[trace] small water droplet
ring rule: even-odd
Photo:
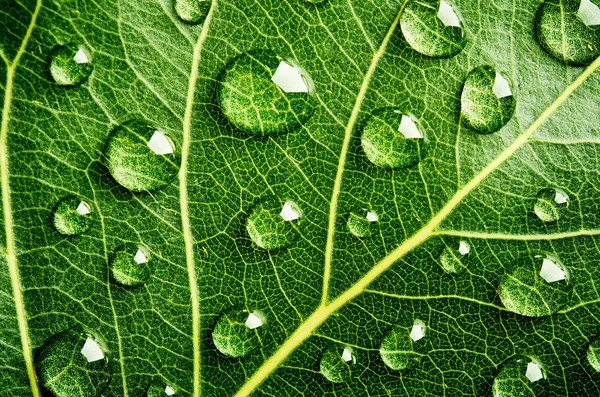
[[[213,330],[212,337],[213,342],[218,350],[224,355],[232,357],[243,357],[255,349],[260,345],[259,333],[264,332],[265,318],[264,314],[259,311],[254,311],[242,310],[240,311],[230,311],[221,316]]]
[[[376,213],[372,211],[363,210],[359,213],[351,213],[348,218],[347,223],[348,228],[352,234],[360,238],[364,238],[370,236],[372,233],[372,224],[376,223],[379,219]]]
[[[393,108],[383,108],[375,111],[365,124],[361,138],[361,145],[368,159],[375,165],[387,168],[407,168],[415,165],[425,156],[425,143],[426,139],[424,131],[416,117],[405,114]]]
[[[457,274],[461,273],[465,270],[466,266],[463,262],[468,254],[470,253],[471,248],[468,242],[461,240],[456,240],[452,242],[452,246],[446,246],[440,256],[439,261],[444,271],[451,274]]]
[[[301,212],[297,205],[293,202],[289,201],[284,202],[276,198],[270,198],[255,206],[248,217],[246,223],[246,229],[253,242],[260,247],[269,250],[273,250],[283,248],[289,246],[296,238],[298,233],[296,227],[298,220],[301,216]]]
[[[357,355],[353,348],[346,346],[341,346],[337,345],[328,349],[323,355],[320,361],[320,371],[325,378],[331,382],[336,383],[341,383],[348,382],[352,377],[352,367],[357,363]]]
[[[179,157],[175,152],[175,145],[170,138],[161,131],[151,127],[143,120],[132,120],[116,127],[109,133],[104,149],[104,161],[110,173],[117,182],[126,188],[135,192],[152,191],[167,185],[174,179],[179,170]]]
[[[100,338],[94,336],[90,333],[71,329],[53,336],[43,345],[36,358],[37,375],[41,385],[56,397],[94,397],[99,396],[107,389],[111,379],[111,373],[108,362],[106,351]]]
[[[411,337],[412,329],[410,330],[405,327],[395,326],[383,339],[379,350],[381,358],[388,367],[394,370],[402,370],[415,367],[421,362],[421,355],[416,352],[413,345],[413,338]]]
[[[53,225],[60,234],[67,235],[78,235],[88,230],[91,224],[91,207],[89,204],[75,196],[68,196],[61,199],[54,208],[52,216]]]
[[[532,357],[522,355],[518,355],[510,359],[503,363],[499,372],[495,377],[492,388],[494,397],[534,397],[542,391],[544,386],[545,372],[540,361]]]
[[[446,0],[409,0],[405,6],[400,19],[400,27],[405,38],[411,47],[419,53],[436,58],[445,58],[454,56],[463,50],[466,42],[464,27],[457,6]]]
[[[220,79],[218,93],[218,101],[221,109],[231,123],[241,130],[251,134],[260,136],[288,132],[296,129],[310,118],[314,111],[313,97],[314,87],[310,76],[295,61],[281,58],[271,51],[265,50],[256,50],[238,56],[227,65]]]
[[[203,22],[207,16],[210,10],[211,4],[211,0],[174,0],[174,7],[177,14],[182,20],[188,23],[193,24],[197,24]]]
[[[80,84],[86,80],[92,72],[93,68],[89,52],[82,46],[71,43],[63,45],[57,45],[52,51],[50,56],[49,67],[50,73],[53,79],[58,85],[71,86]]]
[[[126,244],[116,249],[110,262],[110,268],[113,277],[119,284],[130,287],[135,287],[140,286],[147,282],[151,274],[151,270],[149,264],[150,256],[146,248],[132,244]]]
[[[600,55],[600,9],[598,0],[546,0],[539,7],[536,18],[536,30],[539,43],[550,54],[561,62],[571,65],[588,65]]]
[[[551,188],[545,189],[538,192],[533,208],[535,215],[544,222],[554,222],[560,219],[561,215],[568,206],[569,199],[567,194],[562,190]]]
[[[587,361],[593,368],[596,372],[600,372],[600,338],[596,337],[590,344],[587,350]]]
[[[481,134],[489,134],[500,130],[513,116],[516,102],[512,90],[511,85],[507,78],[490,66],[480,66],[469,73],[464,85],[461,98],[461,114],[466,125]]]
[[[557,259],[549,256],[537,255],[532,257],[522,259],[511,273],[506,274],[500,278],[498,290],[499,297],[506,308],[521,315],[532,317],[541,317],[550,315],[558,311],[567,304],[572,286],[569,282],[569,276],[567,268]]]
[[[148,389],[146,397],[166,397],[176,395],[176,388],[164,382],[160,381],[155,381]]]

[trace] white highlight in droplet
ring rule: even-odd
[[[155,154],[160,155],[173,154],[174,150],[172,142],[160,131],[155,131],[153,135],[149,141],[148,141],[147,145]]]
[[[367,211],[366,219],[370,222],[377,222],[379,219],[376,213],[369,211],[368,213]]]
[[[460,27],[460,21],[452,6],[445,1],[441,0],[440,5],[437,16],[444,24],[446,26],[451,26]]]
[[[169,386],[166,386],[165,389],[165,394],[169,396],[175,395],[175,390]]]
[[[82,201],[78,206],[76,210],[79,214],[84,215],[90,214],[91,210],[88,204]]]
[[[582,0],[578,11],[577,16],[583,21],[585,25],[590,26],[600,25],[600,8],[596,5],[590,0]]]
[[[566,272],[558,265],[553,261],[545,257],[543,260],[541,269],[539,274],[546,282],[550,283],[560,281],[566,279]]]
[[[284,221],[292,221],[300,218],[300,214],[296,210],[291,202],[285,202],[285,203],[279,215],[283,218]]]
[[[343,349],[343,350],[341,358],[346,362],[349,362],[354,360],[354,357],[352,353],[353,353],[351,348],[347,347]]]
[[[425,336],[425,326],[421,321],[417,320],[414,324],[410,333],[410,336],[413,341],[417,341],[421,339]]]
[[[263,323],[262,319],[254,313],[250,313],[248,317],[245,322],[245,324],[250,330],[255,329],[260,327],[264,324]]]
[[[495,83],[494,81],[493,92],[498,98],[502,98],[512,96],[512,92],[508,80],[503,77],[501,73],[496,72]]]
[[[76,63],[81,64],[85,63],[89,63],[89,59],[87,55],[83,49],[79,49],[75,55],[73,59]]]
[[[273,75],[271,80],[281,88],[285,93],[301,93],[308,92],[309,90],[306,82],[299,70],[293,66],[284,61],[281,61],[278,67]]]
[[[406,139],[416,139],[423,138],[423,136],[417,125],[410,116],[403,115],[401,121],[398,131],[402,133]]]
[[[541,368],[538,363],[531,361],[533,362],[528,363],[526,372],[526,376],[532,383],[544,378],[543,373]]]
[[[139,248],[134,257],[134,261],[139,264],[146,263],[148,262],[148,260],[146,256],[142,250],[140,249]]]
[[[558,204],[562,204],[566,203],[568,199],[567,199],[566,195],[559,191],[556,191],[554,201]]]
[[[468,243],[464,241],[460,241],[458,250],[461,255],[465,255],[469,253],[470,251],[470,247]]]
[[[105,357],[104,353],[99,346],[92,338],[88,337],[80,353],[84,355],[88,362],[93,362],[101,360]]]

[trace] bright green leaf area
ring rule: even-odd
[[[143,397],[150,385],[168,385],[180,396],[491,396],[495,374],[514,355],[534,356],[542,364],[545,378],[534,386],[550,396],[599,396],[600,377],[586,358],[589,343],[600,331],[600,205],[600,60],[588,66],[567,66],[547,53],[536,39],[537,0],[454,1],[464,22],[465,48],[453,58],[431,59],[410,48],[397,24],[404,0],[327,0],[317,5],[301,0],[216,0],[202,25],[180,21],[171,0],[0,0],[0,175],[2,203],[0,278],[0,397],[41,396],[34,377],[34,360],[45,340],[76,325],[103,336],[113,379],[103,397]],[[303,67],[314,83],[314,115],[293,131],[261,137],[238,131],[218,109],[217,86],[224,67],[240,53],[266,49]],[[134,118],[144,120],[171,138],[181,159],[180,172],[167,186],[152,192],[131,193],[113,179],[101,160],[106,138],[114,127]],[[572,291],[565,306],[550,316],[532,319],[505,310],[497,294],[498,280],[529,256],[555,256],[566,267]],[[392,107],[419,120],[428,138],[426,155],[414,167],[393,170],[372,165],[362,150],[359,134],[376,109]],[[460,117],[461,88],[471,69],[488,64],[510,80],[516,103],[515,114],[500,131],[484,136],[468,128]],[[268,196],[295,203],[302,215],[295,226],[299,234],[287,248],[266,250],[254,245],[246,230],[248,214]],[[265,315],[256,348],[239,359],[223,355],[213,345],[212,331],[222,314],[234,310]],[[420,363],[400,372],[386,367],[379,353],[383,338],[395,327],[410,330],[417,319],[425,325],[425,336],[419,342]],[[47,59],[58,43],[84,45],[94,65],[90,76],[78,86],[66,87],[53,83]],[[147,247],[153,275],[137,289],[116,284],[108,266],[116,248],[129,244]],[[90,205],[90,228],[78,236],[62,236],[52,225],[52,211],[59,199],[74,195]],[[318,372],[322,355],[336,346],[349,346],[356,355],[349,381],[335,385]],[[544,189],[561,189],[570,198],[557,221],[544,223],[532,211],[538,193]],[[446,245],[461,241],[471,247],[460,274],[445,273],[439,262]],[[356,238],[346,224],[351,213],[374,212],[379,219],[368,238]]]

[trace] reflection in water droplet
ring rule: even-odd
[[[507,124],[514,114],[515,106],[515,101],[509,81],[500,73],[490,66],[480,66],[469,73],[464,85],[461,98],[461,115],[467,126],[482,134],[489,134],[497,131]]]
[[[446,246],[440,257],[439,261],[442,267],[447,273],[454,274],[458,274],[464,271],[466,266],[463,262],[465,256],[469,254],[471,248],[467,241],[454,241],[454,246]]]
[[[569,199],[566,193],[559,189],[547,188],[549,189],[544,189],[538,192],[533,208],[534,212],[539,219],[545,222],[554,222],[560,219],[561,215],[568,206],[568,201]]]
[[[373,164],[387,168],[407,168],[415,165],[425,156],[425,136],[424,131],[415,117],[404,114],[392,108],[383,108],[374,112],[365,125],[361,138],[361,145],[367,157]]]
[[[53,79],[58,85],[71,86],[80,84],[86,80],[92,72],[93,68],[90,55],[85,48],[76,44],[71,43],[63,45],[57,45],[53,50],[50,56],[49,70]]]
[[[290,201],[283,202],[276,198],[270,198],[255,206],[246,221],[246,229],[253,242],[260,247],[269,250],[273,250],[283,248],[289,246],[296,238],[298,234],[296,227],[298,220],[301,216],[301,212],[297,205]]]
[[[372,224],[378,222],[379,218],[374,212],[363,210],[360,214],[356,213],[351,213],[348,218],[347,223],[348,228],[352,234],[360,238],[369,237],[372,233]]]
[[[420,320],[415,320],[415,321],[411,330],[410,335],[411,339],[415,342],[425,337],[426,327],[426,326],[424,322]]]
[[[110,173],[117,182],[126,188],[135,192],[152,191],[165,186],[170,183],[179,171],[179,157],[175,152],[175,146],[171,139],[162,132],[151,127],[145,122],[141,120],[132,120],[114,128],[110,133],[104,148],[104,161]]]
[[[52,216],[53,225],[60,234],[67,235],[78,235],[88,230],[91,224],[91,206],[75,196],[67,196],[59,201],[54,208]]]
[[[263,332],[265,321],[264,314],[258,311],[252,311],[242,310],[240,311],[230,311],[220,317],[212,333],[212,339],[215,346],[222,354],[232,357],[243,357],[255,349],[260,345],[260,333]]]
[[[382,359],[387,366],[393,370],[402,370],[415,367],[421,362],[421,355],[414,351],[413,340],[407,328],[399,326],[396,326],[383,338],[379,352]]]
[[[587,360],[588,362],[596,372],[600,372],[600,338],[596,337],[590,344],[587,350]]]
[[[309,75],[295,61],[283,59],[270,51],[262,50],[256,50],[238,56],[227,65],[220,79],[218,93],[218,101],[221,109],[233,125],[248,133],[256,135],[267,135],[286,132],[296,129],[311,117],[314,110],[313,97],[314,87]]]
[[[147,282],[151,274],[151,270],[148,263],[150,257],[146,248],[131,244],[126,244],[116,249],[114,254],[110,262],[110,267],[113,278],[120,284],[129,287],[136,287],[142,285]]]
[[[46,342],[37,355],[36,360],[37,375],[41,385],[56,397],[98,397],[107,389],[111,379],[111,373],[106,352],[98,338],[85,332],[81,332],[71,329],[55,335]]]
[[[567,304],[572,286],[569,282],[569,275],[566,267],[554,258],[541,255],[533,257],[522,259],[511,273],[506,274],[500,278],[498,290],[499,297],[506,308],[516,313],[531,317],[541,317],[550,315],[558,311]]]
[[[163,397],[172,396],[176,394],[176,389],[172,386],[165,383],[161,381],[155,381],[149,388],[146,394],[146,397]]]
[[[451,57],[459,53],[465,47],[465,33],[457,7],[447,0],[409,0],[406,4],[400,19],[400,27],[405,38],[411,47],[418,52],[430,57],[441,58]]]
[[[325,378],[331,382],[336,383],[341,383],[348,382],[352,377],[352,367],[357,363],[357,357],[355,351],[351,347],[345,346],[338,346],[336,345],[325,352],[321,358],[320,363],[320,371]]]
[[[174,0],[174,7],[177,14],[182,20],[188,23],[195,24],[203,22],[208,14],[211,6],[211,0]]]
[[[560,61],[570,65],[588,65],[600,55],[600,9],[598,0],[546,0],[540,5],[536,18],[536,30],[539,43],[547,52]]]
[[[537,359],[527,356],[519,355],[510,359],[503,363],[499,372],[495,377],[492,388],[494,397],[536,397],[539,393],[544,391],[544,381],[545,376],[542,364]]]

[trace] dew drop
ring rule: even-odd
[[[67,235],[78,235],[88,230],[91,224],[91,215],[92,210],[89,204],[75,196],[68,196],[63,198],[55,205],[52,216],[53,225],[60,234]]]
[[[588,362],[596,372],[600,372],[600,338],[596,337],[590,344],[587,350],[587,360]]]
[[[567,194],[561,190],[557,189],[550,188],[544,189],[538,192],[533,208],[535,215],[544,222],[554,222],[560,219],[561,215],[568,206],[569,199]]]
[[[149,388],[147,392],[146,397],[166,397],[176,395],[176,388],[163,382],[159,382],[157,381],[152,384]]]
[[[404,114],[393,108],[383,108],[375,111],[365,124],[361,138],[361,145],[368,159],[377,166],[388,168],[406,168],[416,165],[425,156],[425,143],[426,139],[424,131],[416,117]]]
[[[301,211],[295,203],[290,201],[282,201],[275,198],[269,198],[253,208],[246,222],[246,229],[252,241],[258,246],[264,249],[271,250],[275,250],[289,246],[296,239],[298,234],[296,226],[301,215]]]
[[[376,213],[372,211],[368,211],[364,210],[359,213],[351,213],[348,218],[347,223],[348,228],[353,235],[360,238],[364,238],[370,236],[372,233],[372,224],[373,224],[379,221],[379,219]]]
[[[243,357],[255,349],[260,345],[260,333],[264,332],[265,316],[259,311],[254,311],[242,310],[240,311],[231,311],[226,313],[220,317],[212,333],[212,339],[215,346],[222,354],[231,357]]]
[[[251,134],[261,136],[287,132],[294,130],[307,121],[312,115],[314,111],[313,97],[314,87],[310,76],[294,61],[282,58],[267,50],[256,50],[238,56],[227,65],[220,79],[218,93],[218,102],[222,111],[232,124],[241,130]]]
[[[465,270],[466,266],[463,262],[466,257],[470,252],[471,248],[468,242],[462,240],[458,241],[454,241],[454,247],[446,246],[443,251],[440,257],[439,261],[444,271],[451,274],[457,274],[461,273]]]
[[[528,317],[541,317],[550,315],[558,311],[567,304],[572,286],[569,282],[569,276],[567,268],[557,259],[542,255],[522,259],[511,273],[506,274],[499,279],[498,294],[505,307],[511,311]]]
[[[132,244],[127,244],[117,248],[110,262],[110,267],[113,278],[120,284],[129,287],[136,287],[145,284],[151,276],[151,270],[149,264],[150,256],[146,248]]]
[[[50,54],[49,70],[53,79],[58,85],[67,86],[72,86],[80,84],[86,80],[92,72],[93,68],[90,54],[83,46],[71,43],[63,45],[57,45]]]
[[[108,137],[104,149],[104,161],[113,178],[122,186],[134,192],[152,191],[167,185],[175,178],[179,169],[179,158],[174,144],[170,138],[161,131],[151,127],[145,122],[141,120],[132,120],[113,128]]]
[[[341,383],[348,382],[352,377],[352,367],[357,363],[357,358],[355,350],[348,346],[341,346],[337,345],[328,349],[321,358],[320,363],[320,371],[327,380],[334,383]]]
[[[197,24],[203,22],[207,16],[210,10],[211,4],[210,0],[174,0],[174,8],[178,16],[185,22],[192,24]]]
[[[564,63],[571,65],[588,65],[600,55],[600,9],[598,0],[546,0],[539,7],[536,18],[536,30],[539,43],[543,48],[555,58]]]
[[[522,355],[518,355],[510,359],[503,363],[499,372],[495,377],[492,388],[494,397],[534,397],[542,392],[545,376],[545,372],[541,363],[536,359],[532,357]]]
[[[94,397],[99,396],[107,389],[111,379],[111,374],[106,351],[101,340],[87,332],[81,332],[71,329],[52,336],[43,346],[36,357],[36,368],[39,381],[42,386],[56,397]]]
[[[405,6],[400,19],[400,25],[402,33],[411,47],[418,52],[427,56],[437,58],[446,58],[454,56],[463,50],[466,42],[464,28],[457,6],[446,0],[409,0]]]
[[[393,370],[402,370],[415,367],[421,362],[421,355],[415,351],[413,344],[413,334],[414,324],[412,329],[408,329],[404,327],[398,326],[393,327],[391,331],[383,338],[379,352],[382,359],[387,366]],[[418,340],[423,338],[418,338]]]
[[[489,134],[500,130],[513,116],[516,102],[512,90],[511,85],[507,78],[490,66],[480,66],[469,73],[463,88],[461,100],[461,114],[466,125],[481,134]]]

